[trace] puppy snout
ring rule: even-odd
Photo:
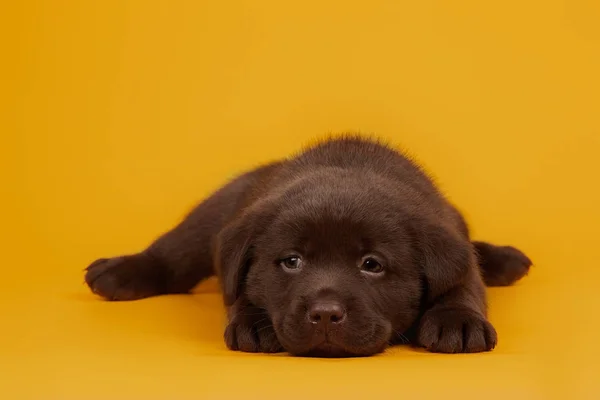
[[[317,301],[310,307],[307,314],[308,320],[311,324],[325,326],[335,325],[343,323],[346,317],[346,313],[343,306],[339,302],[331,301],[324,302],[322,301]]]

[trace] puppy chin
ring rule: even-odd
[[[366,357],[383,352],[387,346],[387,341],[384,341],[378,345],[368,348],[348,348],[342,345],[340,345],[327,341],[307,349],[292,349],[288,352],[296,356],[322,358],[339,358]],[[293,351],[295,350],[301,350],[299,351]]]
[[[287,352],[293,355],[303,357],[336,358],[363,357],[371,356],[383,352],[388,346],[391,334],[391,324],[376,325],[370,333],[362,336],[359,344],[352,341],[342,340],[336,333],[316,335],[312,334],[300,337],[293,337],[277,333],[280,342]],[[368,336],[368,340],[364,339]]]
[[[304,353],[297,355],[306,357],[327,358],[339,358],[356,357],[360,357],[360,355],[352,354],[342,347],[328,342],[325,342],[321,344],[314,347],[308,351]]]

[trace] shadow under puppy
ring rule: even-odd
[[[339,356],[367,356],[383,351],[388,345],[408,340],[431,351],[448,353],[489,351],[497,344],[496,332],[486,317],[485,285],[509,285],[528,273],[531,261],[516,248],[471,241],[466,223],[460,213],[440,193],[422,170],[402,154],[378,142],[350,135],[319,144],[290,159],[266,165],[233,180],[199,205],[175,228],[160,237],[141,253],[94,261],[86,270],[86,281],[93,292],[110,300],[132,300],[163,294],[188,292],[201,280],[215,274],[219,276],[228,313],[225,341],[229,349],[250,352],[272,352],[287,351],[295,355]]]

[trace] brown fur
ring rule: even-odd
[[[439,192],[429,178],[408,158],[381,143],[357,137],[344,137],[313,146],[292,159],[264,166],[235,179],[203,202],[176,227],[156,240],[149,248],[138,254],[94,261],[87,269],[86,280],[92,291],[110,300],[132,300],[160,294],[188,292],[201,280],[214,274],[219,276],[229,320],[225,333],[226,344],[230,349],[252,352],[275,352],[284,350],[296,355],[339,356],[376,354],[392,343],[408,341],[434,352],[477,352],[491,350],[497,343],[496,332],[486,317],[484,280],[489,285],[508,285],[526,274],[531,263],[523,253],[511,247],[500,247],[481,242],[471,243],[464,218]]]

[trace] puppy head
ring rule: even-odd
[[[304,183],[272,198],[260,202],[222,232],[218,254],[226,304],[231,305],[240,296],[245,296],[252,304],[267,310],[280,343],[292,354],[329,356],[370,355],[382,351],[395,336],[408,330],[418,317],[424,301],[429,301],[451,288],[463,275],[468,264],[470,251],[452,232],[429,222],[419,212],[398,200],[398,193],[388,193],[371,181],[341,183],[335,179],[324,184],[314,185]]]

